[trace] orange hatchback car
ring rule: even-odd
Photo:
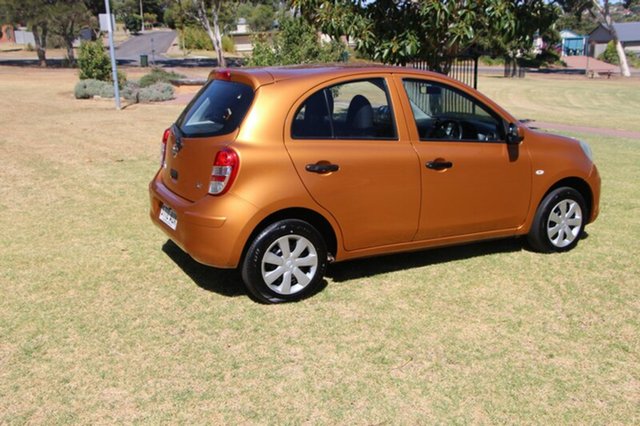
[[[300,299],[318,288],[329,262],[482,240],[526,235],[533,250],[560,253],[576,246],[586,225],[596,219],[599,210],[600,178],[587,143],[531,130],[478,91],[443,75],[404,68],[380,66],[240,69],[216,71],[163,137],[161,167],[150,184],[151,218],[175,243],[201,263],[221,268],[239,268],[249,294],[260,302],[273,303]]]

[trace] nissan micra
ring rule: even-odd
[[[599,212],[600,178],[587,143],[531,130],[478,91],[443,75],[400,67],[326,67],[308,67],[217,70],[163,136],[161,166],[150,184],[151,218],[175,243],[200,263],[220,268],[238,268],[249,294],[260,302],[275,303],[300,299],[318,288],[329,262],[498,238],[526,236],[530,246],[539,252],[561,252],[575,248],[587,224],[595,220]]]

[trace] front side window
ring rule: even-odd
[[[393,140],[397,138],[395,125],[387,88],[384,79],[379,78],[337,84],[316,92],[305,101],[298,110],[295,116],[291,132],[293,138],[298,139],[389,139]]]
[[[209,136],[214,136],[228,134],[236,130],[244,118],[253,100],[254,93],[251,87],[244,84],[221,80],[212,80],[206,85],[193,102],[189,105],[178,119],[177,124],[184,135],[188,137]]]
[[[404,79],[403,84],[409,100],[419,135],[421,140],[454,140],[496,142],[504,140],[504,131],[502,120],[477,100],[463,92],[445,85],[428,81],[409,79]]]

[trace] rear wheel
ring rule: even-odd
[[[538,208],[530,231],[528,235],[528,243],[537,251],[548,253],[568,251],[575,247],[583,233],[587,211],[583,196],[573,188],[567,187],[561,187],[550,192],[543,200]]]
[[[276,222],[265,229],[251,242],[242,264],[242,278],[249,293],[257,300],[264,303],[277,303],[298,300],[314,292],[321,284],[327,265],[327,250],[324,240],[315,228],[306,222],[300,220],[290,219]]]

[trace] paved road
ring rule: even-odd
[[[116,57],[118,61],[127,61],[138,62],[141,55],[148,55],[150,64],[153,60],[164,59],[162,55],[168,50],[177,35],[175,31],[151,31],[134,36],[121,44],[116,49]]]

